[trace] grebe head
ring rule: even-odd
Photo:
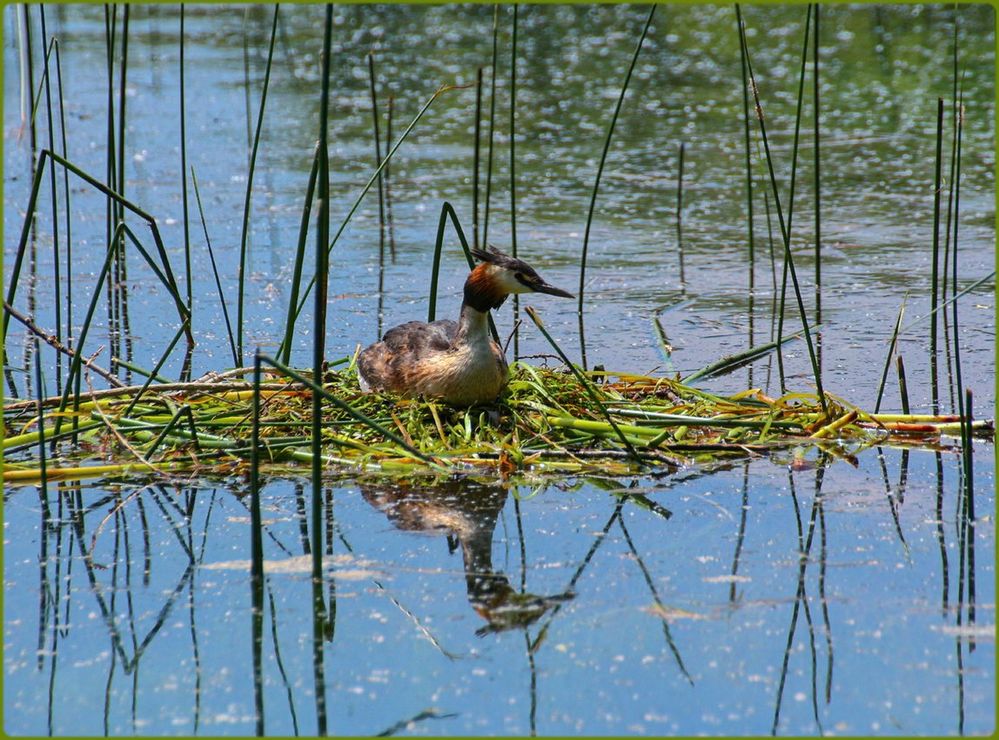
[[[564,290],[550,285],[527,263],[490,247],[488,250],[473,249],[470,253],[481,262],[473,270],[465,284],[465,302],[480,311],[500,307],[509,294],[537,292],[571,299],[573,295]]]

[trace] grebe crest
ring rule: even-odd
[[[571,298],[571,294],[546,283],[529,264],[492,248],[485,250],[472,249],[472,255],[480,261],[465,281],[462,306],[458,321],[441,320],[428,323],[412,321],[390,329],[379,342],[372,344],[359,354],[357,365],[360,385],[363,391],[392,391],[408,397],[424,396],[442,399],[454,405],[464,406],[493,401],[507,384],[507,363],[500,347],[488,333],[488,310],[500,307],[509,294],[535,292]]]

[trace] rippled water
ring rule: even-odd
[[[945,734],[990,732],[994,726],[994,447],[975,446],[975,512],[964,512],[953,440],[941,451],[870,450],[852,462],[783,455],[653,477],[428,481],[341,477],[329,480],[324,536],[329,553],[320,598],[333,626],[314,643],[308,480],[292,475],[265,483],[266,580],[261,669],[254,673],[246,480],[140,481],[5,489],[4,723],[12,734],[316,734],[572,734]],[[754,295],[749,296],[740,54],[732,7],[658,7],[610,147],[591,234],[585,312],[587,362],[638,372],[689,371],[769,338],[772,291],[762,166],[756,183]],[[928,312],[936,100],[952,91],[953,10],[936,6],[822,7],[822,359],[825,390],[872,408],[896,312],[907,294],[906,322]],[[648,9],[640,6],[526,6],[519,9],[516,132],[517,248],[550,282],[575,291],[587,208],[609,118]],[[329,356],[345,356],[392,324],[423,315],[440,204],[449,200],[470,234],[475,89],[444,93],[399,150],[391,171],[395,261],[387,259],[379,296],[378,204],[370,194],[332,254]],[[332,116],[334,223],[350,208],[374,163],[366,53],[374,51],[382,103],[393,95],[396,137],[441,83],[469,85],[482,65],[488,86],[494,9],[486,6],[350,6],[335,8]],[[273,9],[188,6],[185,33],[188,165],[194,168],[227,300],[235,296],[248,145],[258,106]],[[283,6],[254,184],[246,345],[273,349],[281,338],[299,219],[316,135],[322,7]],[[179,19],[176,7],[135,6],[129,29],[125,195],[158,219],[177,275],[183,275],[178,106]],[[966,113],[962,157],[959,288],[994,271],[994,18],[990,7],[960,6],[958,34]],[[102,7],[47,7],[47,32],[60,40],[69,159],[103,180],[106,166],[106,62]],[[744,8],[785,209],[805,7]],[[16,16],[8,7],[5,20],[4,258],[9,270],[31,182],[31,146],[20,119]],[[988,281],[960,301],[961,369],[981,417],[994,405],[994,281]],[[176,331],[176,316],[153,274],[136,260],[129,263],[129,300],[135,363],[152,367]],[[195,375],[232,365],[201,226],[193,201]],[[497,127],[488,241],[510,247],[509,95],[511,7],[500,7]],[[105,242],[105,200],[77,182],[73,190],[74,316],[83,317]],[[791,242],[810,313],[814,308],[811,97],[806,98]],[[50,215],[41,216],[34,281],[27,265],[14,302],[54,328]],[[901,338],[914,410],[930,405],[925,321]],[[581,351],[574,303],[541,297],[534,302],[570,357]],[[456,312],[464,268],[457,241],[448,235],[439,314]],[[705,383],[712,390],[777,389],[776,367],[761,364]],[[790,389],[812,390],[807,355],[799,343],[787,351]],[[675,352],[664,359],[651,326],[653,311],[688,299],[692,302],[661,317]],[[683,285],[676,234],[678,146],[683,146]],[[305,312],[296,337],[295,362],[309,362],[311,317]],[[520,354],[546,353],[545,339],[523,327]],[[19,366],[24,334],[13,324],[7,351]],[[38,15],[32,15],[35,84],[40,66]],[[91,333],[89,352],[108,342],[104,327]],[[892,375],[883,406],[900,406]],[[509,309],[496,317],[502,333],[513,327]]]

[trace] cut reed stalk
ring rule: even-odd
[[[910,412],[909,398],[907,390],[907,384],[903,358],[902,354],[897,354],[896,361],[900,398],[902,413],[908,415]]]
[[[886,356],[882,375],[878,390],[875,407],[875,414],[880,411],[881,404],[892,357],[895,351],[901,323],[905,310],[905,305],[908,294],[904,296],[897,316]]]
[[[580,320],[580,333],[581,364],[585,371],[587,366],[583,325],[583,305],[585,293],[585,279],[589,241],[599,187],[614,131],[637,60],[650,26],[657,6],[652,5],[633,54],[605,136],[603,148],[591,194],[580,260],[580,271],[577,312]]]

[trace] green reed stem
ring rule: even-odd
[[[277,25],[279,13],[279,5],[275,4],[269,46],[260,101],[249,161],[240,240],[240,252],[238,273],[236,337],[238,358],[244,357],[244,344],[243,339],[244,327],[245,282],[251,201],[255,168],[267,99],[274,50],[277,32]]]
[[[494,4],[493,11],[492,50],[490,85],[490,100],[488,146],[486,173],[486,185],[482,245],[487,247],[490,210],[493,163],[495,122],[497,65],[498,55],[498,22],[499,4]]]
[[[293,337],[296,315],[293,309],[298,304],[309,226],[311,218],[311,213],[320,166],[320,152],[318,145],[314,154],[301,215],[296,253],[288,305],[288,312],[286,317],[285,338]],[[292,347],[291,341],[285,341],[282,345],[280,354],[284,363],[289,364]]]
[[[185,10],[182,3],[180,7],[179,50],[179,101],[180,135],[181,179],[185,265],[187,292],[187,304],[189,313],[193,311],[193,282],[189,220],[189,206],[187,173],[186,124],[185,62]]]
[[[48,484],[45,431],[44,426],[44,412],[42,401],[45,395],[43,388],[43,381],[40,356],[40,340],[35,336],[34,343],[34,359],[36,383],[38,395],[37,399],[38,431],[38,447],[41,494],[42,501],[48,502]]]
[[[807,8],[803,45],[801,57],[793,143],[787,214],[787,230],[782,232],[789,243],[792,230],[794,203],[794,198],[796,190],[796,179],[802,110],[804,91],[805,68],[807,57],[812,8],[811,3]],[[786,294],[789,271],[789,263],[785,260],[782,269],[782,277],[777,325],[777,340],[782,339],[786,302]],[[782,385],[782,393],[787,391],[786,387]],[[781,372],[782,384],[785,377]],[[780,361],[783,368],[782,355]]]
[[[958,247],[960,200],[962,139],[964,115],[963,93],[962,98],[959,102],[959,111],[957,123],[956,169],[954,183],[954,208],[952,248],[951,252],[952,262],[951,276],[952,282],[952,290],[956,298],[958,282]],[[958,301],[952,300],[953,351],[958,402],[958,413],[964,417],[965,411],[961,390],[964,388],[962,376],[959,331],[958,308]],[[939,412],[934,408],[934,414]]]
[[[819,21],[820,6],[817,2],[814,6],[813,48],[813,138],[814,142],[813,161],[813,188],[814,192],[815,246],[815,324],[821,324],[821,185],[820,134],[820,90]],[[821,343],[819,349],[819,363],[821,369]]]
[[[575,376],[591,398],[630,454],[637,460],[641,459],[638,453],[620,428],[610,415],[606,407],[586,377],[570,360],[545,327],[540,317],[532,306],[526,306],[525,311],[568,368]]]
[[[715,376],[729,372],[768,354],[778,348],[778,344],[785,344],[802,336],[804,331],[782,337],[779,342],[775,341],[756,346],[735,354],[724,357],[718,361],[700,369],[685,377],[682,382],[688,384],[700,378]]]
[[[591,196],[585,228],[580,263],[580,274],[577,311],[580,324],[580,334],[581,365],[586,369],[585,337],[583,330],[583,306],[585,290],[585,278],[590,234],[600,182],[616,124],[627,91],[631,76],[641,50],[657,6],[652,5],[629,65],[605,138],[602,152]]]
[[[904,297],[897,316],[885,360],[884,368],[878,390],[874,413],[878,413],[880,409],[887,377],[891,363],[891,359],[895,351],[900,330],[901,321],[904,315],[906,301],[908,294]]]
[[[292,379],[304,385],[327,401],[359,422],[377,432],[401,447],[415,457],[429,464],[436,469],[440,470],[444,469],[434,460],[409,444],[396,434],[347,403],[328,392],[320,385],[274,359],[261,354],[261,360]]]
[[[185,330],[187,324],[186,323],[180,327],[162,355],[152,370],[148,375],[147,379],[138,392],[132,398],[123,415],[128,416],[155,379],[161,382],[171,382],[162,378],[158,375],[166,361],[173,351],[177,343]]]
[[[228,311],[226,298],[223,290],[210,238],[208,233],[205,214],[200,196],[200,192],[195,172],[192,166],[191,177],[206,243],[225,324],[234,367],[240,367],[240,360]]]
[[[939,413],[939,397],[937,356],[938,352],[937,343],[938,334],[936,310],[938,299],[938,274],[940,235],[939,231],[940,221],[942,162],[942,151],[944,104],[943,98],[938,98],[934,192],[934,216],[931,279],[931,292],[930,335],[929,339],[930,351],[931,403],[933,413]]]
[[[451,221],[463,250],[469,269],[474,268],[475,263],[465,235],[453,206],[446,200],[442,205],[438,226],[433,257],[429,297],[428,302],[428,322],[434,321],[436,317],[436,311],[440,264],[442,256],[443,243],[446,224],[448,219]],[[499,343],[499,337],[490,311],[488,321],[493,338]]]
[[[380,174],[435,100],[444,93],[457,88],[453,86],[443,85],[435,91],[387,154],[360,192],[347,214],[340,224],[332,239],[328,244],[327,252],[331,252],[333,248],[346,228],[363,199]],[[313,276],[307,285],[296,308],[289,324],[293,327],[309,295],[315,284],[315,276]],[[286,332],[279,349],[278,354],[282,354],[284,348],[290,344],[292,337],[291,333]]]
[[[250,504],[251,588],[253,635],[254,690],[258,708],[262,702],[262,686],[260,678],[262,667],[262,633],[264,576],[263,527],[261,512],[259,463],[260,425],[260,398],[259,389],[261,378],[261,359],[259,351],[255,354],[254,363],[253,383],[255,390],[252,403],[252,427],[250,457]],[[257,711],[257,725],[258,735],[263,735],[263,723],[262,712]]]
[[[516,130],[515,124],[516,118],[516,82],[518,9],[518,5],[514,2],[513,9],[511,57],[511,97],[509,121],[510,137],[510,208],[512,257],[517,257],[516,200],[516,158],[515,154]],[[513,294],[513,320],[514,324],[513,337],[514,359],[519,358],[519,295]]]
[[[188,317],[187,309],[180,295],[158,227],[154,218],[97,180],[62,157],[48,150],[42,150],[39,154],[35,175],[20,239],[15,255],[14,267],[11,273],[7,296],[7,304],[14,305],[20,273],[30,234],[32,219],[37,203],[38,193],[46,162],[51,159],[54,164],[58,164],[125,208],[131,211],[149,226],[162,266],[162,271],[147,257],[151,267],[163,283],[175,304],[178,314],[182,321]],[[119,239],[126,234],[130,235],[134,244],[139,245],[131,229],[117,232]],[[5,314],[3,320],[3,337],[5,341],[10,316]],[[188,343],[193,345],[193,339],[188,328]]]
[[[55,168],[49,168],[51,193],[53,277],[55,287],[54,314],[56,340],[61,344],[62,337],[61,269],[58,204],[58,193]],[[48,146],[50,150],[55,150],[54,121],[50,77],[50,58],[56,40],[48,41],[44,5],[39,5],[42,45],[46,50],[43,73],[44,90],[46,102]],[[56,353],[56,391],[61,392],[62,374],[62,354]]]
[[[678,148],[677,194],[676,213],[676,232],[679,266],[679,277],[681,288],[681,293],[685,294],[686,285],[684,263],[684,255],[682,235],[683,184],[683,172],[685,153],[685,143],[681,141]]]
[[[811,363],[819,397],[824,413],[828,411],[826,398],[823,390],[820,372],[811,335],[790,247],[790,232],[784,221],[779,195],[773,161],[766,132],[765,120],[751,61],[751,57],[745,37],[745,28],[742,18],[740,5],[735,6],[741,42],[745,47],[747,65],[765,152],[774,200],[784,244],[784,257],[790,273]],[[780,341],[780,332],[776,340]]]
[[[903,356],[899,353],[896,358],[896,363],[902,413],[908,415],[910,412],[909,398],[907,388],[907,384]]]
[[[750,269],[750,289],[752,289],[753,279],[752,273],[755,255],[754,223],[753,212],[753,184],[750,107],[749,102],[749,83],[746,62],[746,50],[744,45],[740,42],[740,56],[743,87],[744,131],[745,153],[746,185],[747,234]]]
[[[373,54],[369,52],[368,59],[369,77],[375,151],[376,156],[375,163],[376,167],[382,162],[378,104],[376,89],[376,78],[374,65]],[[378,177],[379,238],[379,254],[384,256],[386,225],[384,184],[381,172]]]
[[[482,105],[482,67],[477,67],[476,86],[475,121],[474,126],[472,192],[473,244],[475,248],[479,248],[479,202],[480,150]]]

